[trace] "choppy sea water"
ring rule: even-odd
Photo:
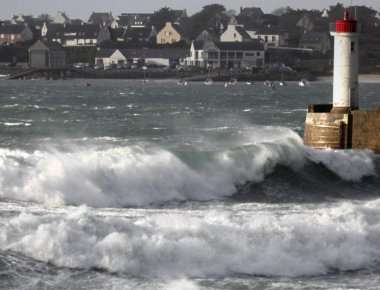
[[[62,81],[0,81],[0,289],[288,289],[380,289],[380,160],[371,151],[319,151],[304,147],[301,139],[307,104],[329,102],[331,97],[331,83],[313,83],[305,88],[299,88],[295,83],[273,90],[258,84],[251,86],[241,84],[226,89],[222,83],[207,87],[201,83],[192,83],[186,87],[178,86],[175,81],[153,81],[143,85],[141,81],[102,80],[90,81],[90,88],[81,80]],[[361,106],[369,109],[380,103],[380,84],[362,83],[361,88]]]

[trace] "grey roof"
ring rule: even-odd
[[[204,40],[197,40],[193,41],[193,43],[195,50],[202,50],[204,46],[205,42]]]
[[[107,58],[111,56],[111,55],[117,50],[119,49],[105,48],[101,48],[101,49],[97,51],[96,56],[96,57],[103,58]],[[125,55],[122,50],[118,50],[124,55],[125,57]]]
[[[45,40],[39,40],[33,44],[29,49],[29,50],[33,50],[36,49],[38,50],[42,48],[40,47],[43,47],[50,50],[63,50],[63,48],[60,44],[56,42],[52,42]]]
[[[142,40],[150,38],[152,33],[152,28],[138,27],[129,27],[125,32],[125,38],[131,40]]]
[[[155,58],[174,59],[183,58],[187,56],[187,51],[186,49],[162,48],[160,49],[123,49],[122,52],[125,55],[129,58]]]
[[[149,22],[152,15],[151,13],[124,13],[119,16],[118,17],[118,24],[122,26],[128,26],[133,25],[137,22],[141,22],[143,26],[144,25],[145,25]]]
[[[245,8],[241,8],[240,10],[240,14],[245,16],[252,17],[259,17],[264,15],[264,13],[261,8],[257,7],[247,7]]]
[[[250,51],[254,50],[255,51],[260,50],[264,50],[264,46],[261,42],[256,40],[253,40],[249,42],[216,42],[215,45],[221,50],[226,50],[224,51],[233,50],[238,51],[236,50],[245,51]]]
[[[23,32],[26,28],[27,27],[23,24],[12,24],[8,25],[4,24],[5,25],[0,26],[0,33],[3,34],[19,34]]]
[[[212,41],[220,38],[212,31],[207,30],[203,30],[197,37],[195,40]]]
[[[252,38],[250,36],[247,32],[244,28],[245,27],[240,26],[236,26],[235,28],[236,30],[243,38],[244,39],[248,40]]]
[[[65,34],[74,33],[78,36],[84,37],[87,38],[97,38],[98,35],[101,28],[97,25],[93,24],[85,24],[81,25],[75,24],[50,24],[46,27],[48,28],[47,36],[48,38],[61,37],[65,36]]]
[[[257,34],[261,34],[266,35],[264,34],[271,35],[275,35],[285,33],[285,30],[282,29],[278,27],[272,26],[265,26],[267,27],[262,27],[255,30]]]
[[[122,38],[124,39],[126,34],[126,29],[124,28],[114,28],[116,29],[112,29],[111,31],[113,39],[117,39]]]
[[[111,13],[103,12],[97,13],[99,12],[93,12],[88,21],[89,23],[98,25],[102,25],[104,24],[109,25],[112,23],[113,19],[113,17]]]

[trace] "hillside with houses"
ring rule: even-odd
[[[114,15],[110,12],[93,12],[86,20],[70,18],[65,12],[59,12],[54,16],[44,14],[39,16],[25,15],[16,15],[9,19],[0,20],[0,71],[9,72],[31,69],[47,69],[73,68],[77,72],[84,71],[82,76],[121,77],[141,76],[142,69],[152,72],[160,72],[159,76],[187,76],[205,73],[212,73],[228,75],[233,71],[250,75],[275,76],[297,72],[313,75],[331,74],[333,48],[329,25],[340,17],[343,10],[342,3],[322,10],[298,10],[287,7],[280,8],[267,15],[260,7],[241,7],[239,11],[229,10],[218,4],[204,6],[198,13],[189,16],[186,10],[176,10],[166,7],[151,13],[135,13],[127,11],[119,15]],[[379,70],[380,62],[380,13],[370,7],[360,6],[349,7],[361,22],[361,72],[375,72]]]

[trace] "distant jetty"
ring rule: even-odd
[[[220,82],[228,81],[233,78],[239,81],[262,81],[269,80],[274,81],[278,80],[291,81],[296,81],[302,79],[315,80],[315,76],[307,72],[291,72],[283,73],[276,71],[260,70],[255,72],[222,70],[210,73],[199,71],[180,71],[172,69],[150,69],[146,70],[138,69],[124,69],[120,70],[114,69],[106,70],[84,69],[77,69],[68,67],[66,68],[44,69],[20,69],[7,74],[7,79],[17,80],[18,79],[104,79],[142,79],[146,78],[153,79],[182,79],[188,81],[204,81],[211,78],[213,81]]]

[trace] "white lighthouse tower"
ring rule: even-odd
[[[358,25],[357,20],[351,17],[347,9],[345,10],[343,19],[337,20],[335,24],[335,31],[331,32],[334,37],[334,70],[333,93],[333,112],[347,112],[351,110],[355,110],[359,108],[358,81],[359,57],[359,43]]]

